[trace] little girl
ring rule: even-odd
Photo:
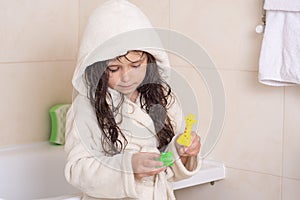
[[[178,103],[170,87],[164,79],[167,74],[168,60],[165,52],[136,45],[137,38],[124,37],[118,38],[123,33],[152,27],[146,16],[135,6],[124,0],[110,0],[94,11],[90,18],[83,37],[78,58],[78,64],[73,77],[72,83],[77,92],[67,116],[65,149],[68,155],[68,159],[65,169],[66,180],[83,192],[83,199],[129,199],[154,200],[175,199],[172,187],[172,182],[193,176],[200,169],[200,161],[197,157],[200,150],[200,138],[196,133],[192,132],[192,141],[189,147],[180,146],[175,140],[179,137],[182,116]],[[170,166],[165,166],[159,161],[160,153],[166,151],[172,152],[174,156],[174,163]],[[150,41],[158,39],[147,36],[145,40]],[[139,39],[145,36],[139,35]]]

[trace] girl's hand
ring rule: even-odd
[[[137,153],[135,153],[132,157],[132,165],[134,173],[135,178],[139,180],[140,180],[145,177],[152,176],[153,176],[167,169],[164,167],[162,162],[158,161],[160,154],[156,153],[140,152]]]
[[[199,154],[201,146],[200,140],[200,136],[198,135],[194,132],[192,132],[191,135],[191,142],[190,146],[186,147],[178,144],[177,142],[176,145],[176,146],[178,153],[181,157],[185,157],[196,156]]]

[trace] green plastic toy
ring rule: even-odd
[[[174,161],[174,157],[172,152],[163,152],[160,157],[159,160],[159,161],[163,162],[163,165],[166,166],[173,166]]]
[[[52,144],[63,145],[65,142],[65,130],[66,116],[67,112],[70,107],[70,104],[58,104],[50,108],[49,112],[51,119],[51,134],[49,139]]]

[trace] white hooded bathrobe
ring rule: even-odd
[[[135,6],[124,0],[110,0],[94,11],[90,17],[83,36],[79,52],[77,66],[72,81],[76,93],[67,116],[65,149],[67,153],[67,162],[65,168],[65,175],[68,182],[83,192],[83,199],[127,199],[156,200],[175,199],[172,187],[172,182],[193,176],[200,168],[200,160],[195,157],[191,158],[186,165],[189,170],[183,165],[175,147],[176,138],[180,132],[182,120],[181,110],[177,101],[173,102],[168,111],[175,132],[175,136],[166,149],[174,154],[175,161],[173,166],[168,167],[167,170],[157,175],[139,180],[135,180],[131,162],[132,154],[139,152],[160,152],[157,148],[158,143],[153,122],[149,115],[141,107],[139,101],[131,102],[126,96],[115,118],[128,143],[124,151],[112,157],[104,153],[101,141],[102,134],[93,108],[87,96],[87,87],[85,83],[84,73],[86,68],[93,63],[104,60],[111,59],[124,54],[130,50],[142,50],[150,53],[156,58],[160,73],[164,79],[168,78],[169,64],[168,59],[155,32],[146,16]],[[109,88],[112,99],[110,103],[117,105],[121,99],[121,93]]]

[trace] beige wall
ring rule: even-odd
[[[209,157],[224,162],[227,167],[227,178],[212,186],[208,184],[181,190],[176,192],[178,199],[203,200],[237,200],[241,199],[274,200],[295,200],[300,198],[300,144],[300,125],[298,116],[300,112],[300,87],[268,87],[257,82],[258,60],[262,36],[255,33],[255,26],[260,23],[261,1],[245,0],[241,1],[237,0],[222,1],[218,0],[173,0],[130,0],[135,3],[148,15],[155,26],[174,29],[186,35],[204,47],[216,65],[222,78],[226,96],[226,118],[222,135],[216,147]],[[0,85],[1,91],[0,114],[0,146],[28,143],[47,140],[50,132],[50,121],[47,110],[56,103],[70,102],[72,97],[71,78],[74,69],[78,44],[90,11],[98,4],[105,0],[2,0],[0,4],[0,47]],[[200,99],[205,99],[199,104],[204,116],[199,119],[203,125],[200,129],[201,134],[208,130],[211,110],[209,103],[209,95],[202,88],[203,93],[198,94]],[[191,66],[177,58],[172,57],[172,64],[175,69],[187,76],[193,81],[202,82],[194,76]]]

